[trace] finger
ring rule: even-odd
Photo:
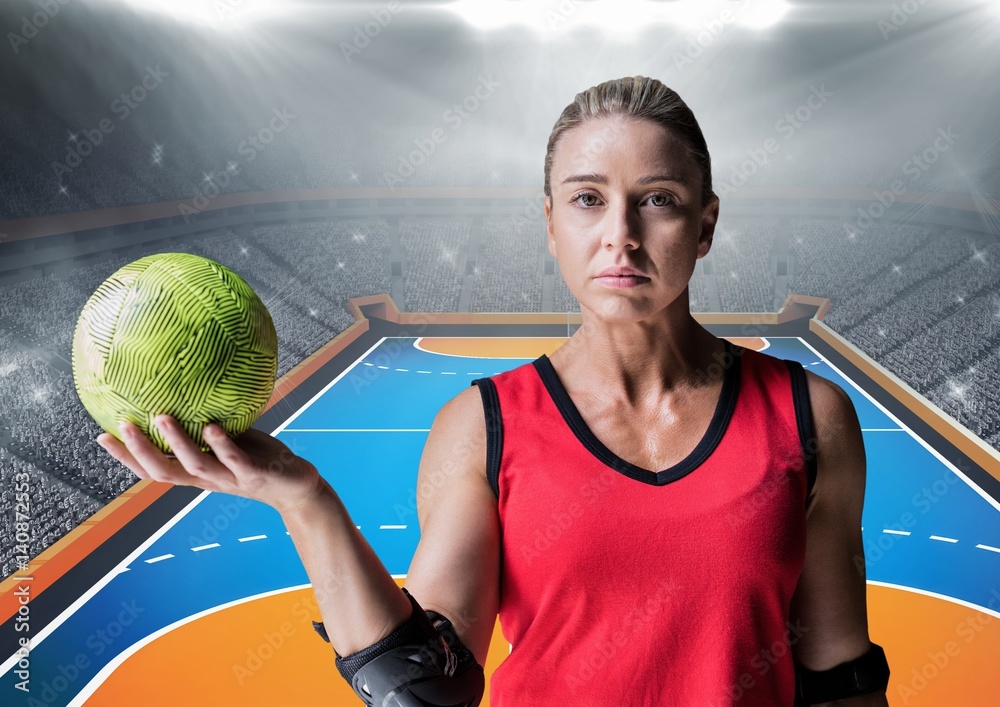
[[[103,433],[97,437],[97,442],[114,458],[132,471],[135,475],[141,479],[148,479],[148,475],[142,467],[134,458],[122,442],[109,433]]]
[[[233,483],[235,480],[231,472],[217,460],[202,451],[180,424],[170,415],[162,414],[155,417],[154,422],[161,431],[186,473],[197,478],[216,483]]]
[[[202,436],[215,454],[217,459],[233,474],[235,482],[235,474],[240,470],[249,469],[253,463],[251,457],[232,440],[220,425],[213,423],[203,427]]]
[[[155,480],[180,485],[193,485],[195,479],[183,469],[179,461],[167,458],[133,422],[123,422],[119,426],[126,448],[147,473],[149,477]]]

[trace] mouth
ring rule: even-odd
[[[649,282],[650,278],[644,276],[626,275],[620,276],[600,276],[595,279],[602,284],[608,287],[615,288],[626,288],[641,285]]]

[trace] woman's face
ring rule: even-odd
[[[714,197],[704,209],[701,205],[701,174],[686,147],[653,121],[617,118],[590,119],[563,134],[555,147],[550,173],[550,192],[545,204],[549,251],[557,260],[565,282],[583,306],[606,320],[634,321],[647,318],[674,302],[686,289],[697,260],[709,252],[718,215],[719,198]],[[597,279],[602,270],[616,266],[631,266],[641,271],[648,279],[629,287],[612,287],[617,281]]]

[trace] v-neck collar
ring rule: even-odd
[[[578,440],[596,457],[603,463],[626,476],[651,485],[664,485],[685,476],[704,462],[720,442],[735,409],[740,384],[741,364],[742,357],[735,350],[735,345],[724,339],[725,351],[727,360],[721,393],[712,418],[706,431],[697,445],[684,459],[663,470],[654,472],[635,465],[623,459],[606,447],[589,428],[560,380],[547,356],[543,354],[532,362],[534,366],[560,413]]]

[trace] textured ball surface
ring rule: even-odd
[[[204,452],[210,449],[200,435],[205,423],[217,422],[233,437],[246,431],[264,410],[274,388],[278,357],[277,334],[264,303],[241,277],[226,267],[207,258],[187,253],[163,253],[144,257],[122,267],[101,284],[84,307],[76,325],[72,348],[72,365],[75,387],[86,410],[104,430],[120,439],[118,425],[125,420],[133,422],[164,452],[172,452],[153,420],[158,413],[172,415]]]

